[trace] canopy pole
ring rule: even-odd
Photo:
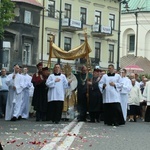
[[[86,60],[87,60],[86,64],[87,68],[87,73],[89,77],[89,71],[91,71],[91,65],[89,56],[89,52],[86,52],[87,55],[86,56]],[[85,46],[86,51],[88,50],[88,46],[87,37],[87,28],[85,28],[84,31],[85,38],[85,42],[86,48]],[[89,109],[89,86],[87,83],[87,89],[86,93],[87,99],[87,109]],[[87,81],[89,81],[89,78],[87,78]]]
[[[47,65],[48,68],[51,68],[51,63],[52,51],[53,38],[53,37],[54,36],[50,37],[50,42],[49,47],[50,45],[49,50],[49,57]]]

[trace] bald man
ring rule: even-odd
[[[22,99],[22,93],[24,86],[24,80],[22,80],[22,75],[20,74],[19,73],[20,68],[19,65],[14,65],[14,71],[13,73],[8,75],[6,79],[6,84],[8,85],[9,89],[7,102],[6,107],[6,111],[5,120],[17,121],[16,120],[18,119],[21,107]]]
[[[89,74],[86,66],[82,66],[81,68],[81,72],[80,72],[76,75],[77,81],[78,79],[77,94],[77,101],[78,99],[77,105],[79,114],[78,119],[78,121],[86,121],[86,117],[88,109],[87,107],[88,103],[87,94],[87,82],[91,77],[91,75]]]

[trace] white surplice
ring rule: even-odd
[[[30,99],[29,94],[29,90],[32,85],[31,81],[32,79],[32,77],[27,74],[22,74],[22,76],[24,80],[24,88],[22,92],[23,98],[22,96],[23,99],[22,100],[21,109],[20,116],[25,119],[27,119],[29,116],[29,103]]]
[[[146,82],[146,85],[143,92],[143,100],[146,100],[147,102],[147,106],[150,106],[150,81]]]
[[[64,101],[65,92],[65,88],[68,88],[68,82],[65,75],[63,74],[62,74],[58,76],[53,75],[55,74],[51,74],[48,78],[46,82],[47,87],[49,88],[48,91],[48,102],[53,101],[58,101],[56,100],[63,101]],[[58,78],[61,80],[59,82],[55,82],[55,79]]]
[[[144,101],[143,100],[143,99],[140,88],[139,86],[135,85],[134,86],[132,85],[131,91],[129,93],[128,105],[133,105],[140,106],[140,102]]]
[[[108,103],[119,102],[120,104],[120,91],[122,87],[121,78],[122,77],[118,74],[113,75],[115,76],[108,76],[106,73],[101,79],[99,83],[99,87],[101,92],[102,92],[103,96],[103,103]],[[109,85],[110,82],[114,82],[115,83],[115,87]],[[103,89],[103,84],[107,84],[106,85],[105,89]]]
[[[122,110],[124,118],[125,122],[126,121],[127,113],[127,109],[128,99],[128,95],[132,87],[132,85],[131,80],[127,77],[122,77],[121,80],[122,85],[123,85],[121,90],[120,93],[120,97]]]
[[[22,79],[22,75],[18,74],[20,73],[15,74],[15,78],[14,79],[12,78],[14,74],[14,73],[10,74],[9,74],[6,79],[6,84],[8,85],[9,89],[7,101],[6,107],[5,120],[11,120],[12,117],[14,117],[18,118],[20,112],[22,100],[22,92],[24,85],[24,80]],[[17,87],[16,88],[16,90],[13,89],[13,86]]]
[[[111,125],[123,125],[125,123],[121,107],[120,100],[120,92],[122,88],[121,77],[119,74],[111,74],[110,73],[103,75],[103,76],[99,83],[99,87],[101,91],[103,96],[104,110],[104,124]],[[111,81],[112,82],[116,85],[112,86],[110,85]],[[106,87],[104,89],[103,86],[105,83],[106,85]]]

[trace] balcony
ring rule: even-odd
[[[63,18],[62,21],[62,27],[61,27],[63,31],[73,32],[76,31],[82,30],[83,26],[82,22],[78,20],[74,20],[69,18]]]
[[[112,36],[112,31],[111,27],[107,26],[104,26],[97,24],[92,26],[92,30],[91,34],[95,37],[101,37],[108,36]]]

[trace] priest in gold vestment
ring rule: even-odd
[[[62,119],[66,120],[66,121],[70,119],[74,119],[75,115],[75,108],[74,108],[76,104],[76,94],[77,80],[75,76],[72,72],[71,66],[68,64],[64,66],[63,69],[63,73],[67,76],[65,77],[69,80],[73,80],[72,81],[70,85],[70,88],[66,89],[65,94],[65,98],[64,102],[63,107]]]

